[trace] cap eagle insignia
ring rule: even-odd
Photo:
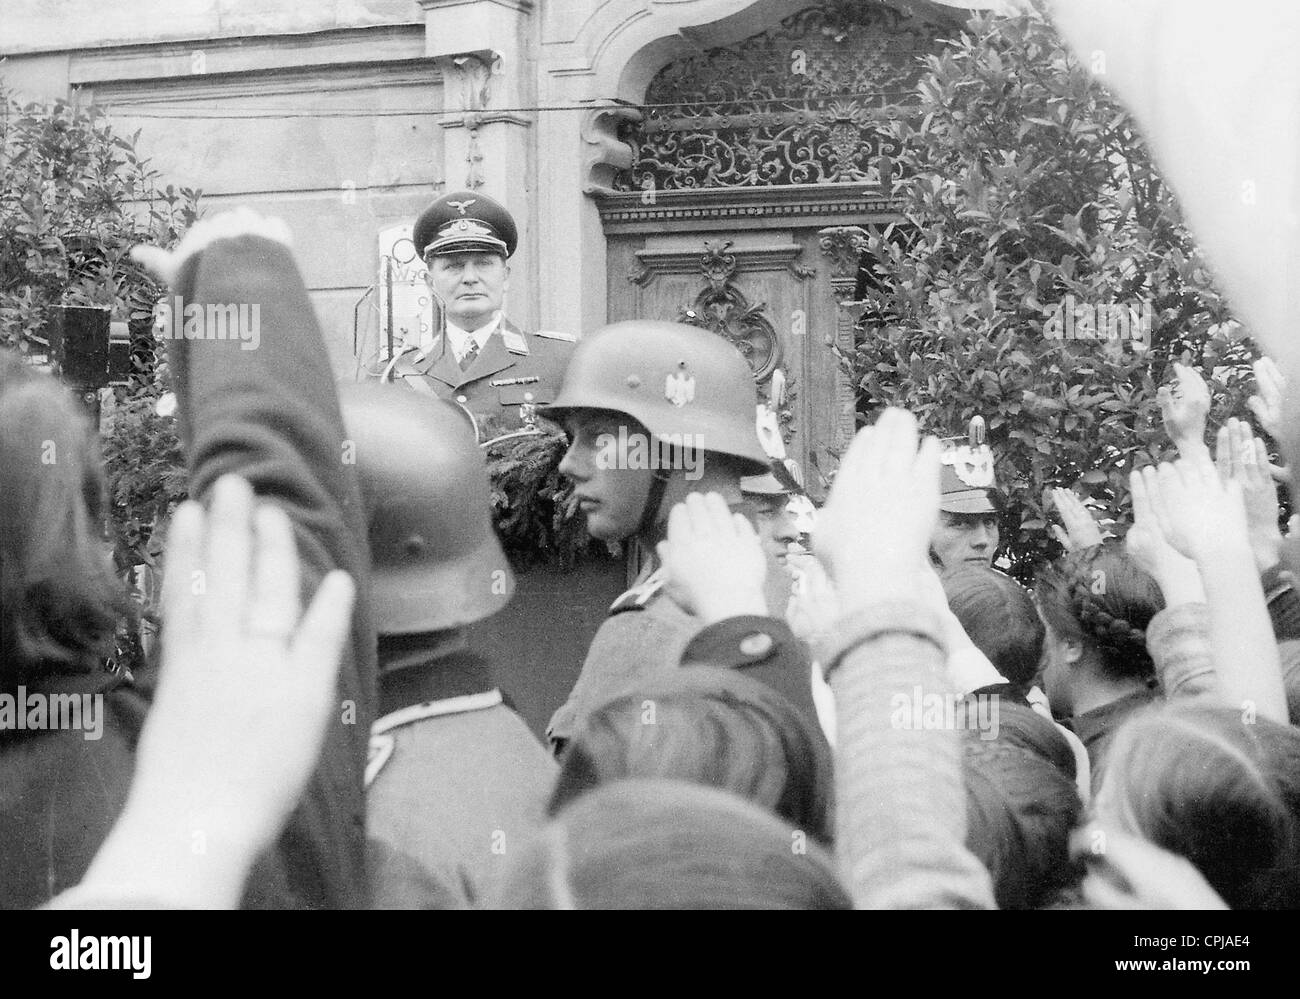
[[[974,446],[964,445],[949,450],[942,454],[941,459],[942,463],[951,465],[959,480],[971,487],[991,487],[994,482],[994,472],[992,451],[985,445]]]
[[[468,199],[460,201],[448,201],[447,204],[451,207],[457,209],[460,215],[465,215],[467,208],[476,203],[477,199]]]

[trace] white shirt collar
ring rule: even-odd
[[[472,342],[476,345],[479,351],[483,349],[492,335],[500,325],[502,314],[499,310],[491,321],[472,333],[464,330],[449,321],[445,324],[448,340],[456,356],[458,362],[462,360],[468,351]]]

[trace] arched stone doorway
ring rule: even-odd
[[[618,122],[616,140],[632,150],[621,169],[607,168],[603,184],[590,185],[606,243],[607,320],[639,317],[693,321],[735,341],[750,360],[763,397],[785,384],[781,413],[788,452],[800,462],[813,493],[854,428],[854,394],[840,368],[836,353],[852,352],[862,237],[868,229],[899,220],[892,198],[891,120],[911,117],[920,56],[933,52],[960,22],[958,12],[922,3],[866,4],[835,0],[804,6],[740,40],[671,59],[650,79],[639,106],[603,112]]]

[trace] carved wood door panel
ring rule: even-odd
[[[853,428],[853,393],[840,370],[829,340],[851,349],[852,325],[844,323],[836,296],[831,259],[824,254],[819,229],[707,231],[673,235],[626,235],[609,240],[609,321],[638,318],[685,322],[706,328],[736,344],[754,372],[761,401],[772,399],[775,390],[782,397],[778,407],[788,455],[798,460],[815,495],[820,492],[816,470],[834,466],[827,453],[842,448]],[[856,274],[856,257],[850,274]]]

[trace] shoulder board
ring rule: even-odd
[[[577,343],[577,337],[573,334],[555,331],[539,330],[534,332],[535,336],[572,343]]]
[[[519,332],[512,328],[508,329],[503,327],[500,332],[502,336],[503,341],[509,352],[516,354],[528,355],[530,352],[525,337]]]
[[[643,610],[652,598],[663,588],[667,578],[663,570],[658,570],[650,576],[618,597],[611,605],[610,610],[611,614],[628,611]]]

